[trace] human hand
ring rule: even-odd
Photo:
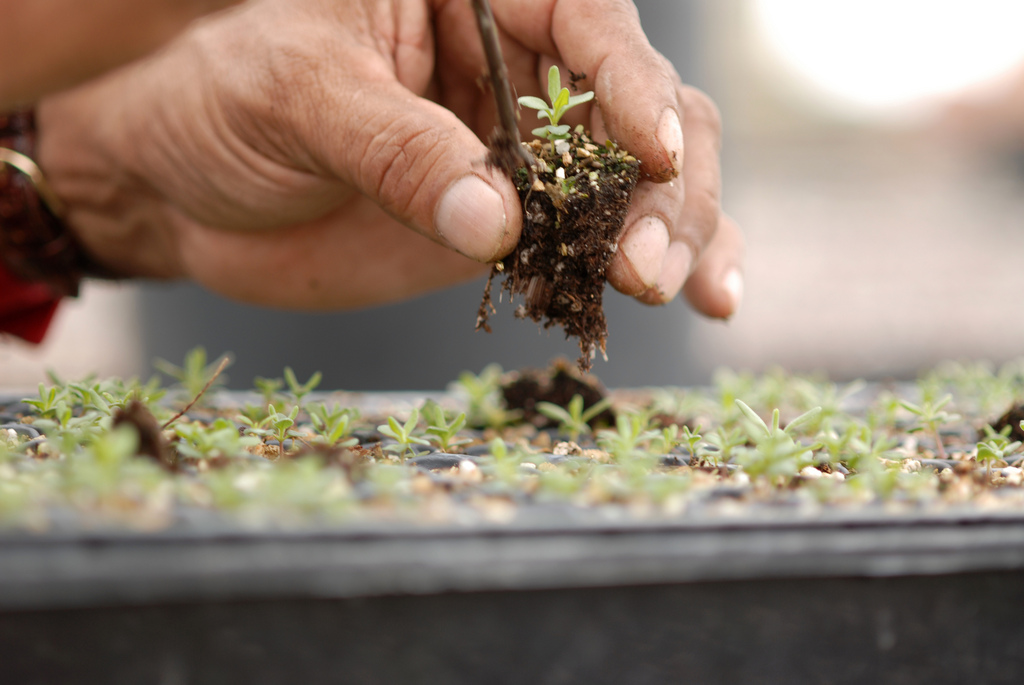
[[[933,132],[941,136],[945,145],[951,140],[969,146],[1005,150],[1008,145],[1021,146],[1024,142],[1024,67],[1020,67],[999,81],[956,93],[947,97],[938,116],[933,123]]]
[[[201,22],[158,55],[87,86],[45,102],[40,109],[41,163],[70,207],[69,223],[97,259],[125,272],[166,277],[188,276],[225,295],[268,305],[320,309],[366,305],[398,299],[470,278],[515,246],[522,219],[518,198],[510,180],[481,164],[487,152],[482,142],[496,122],[492,97],[477,85],[485,64],[468,0],[259,0]],[[611,283],[649,303],[672,299],[694,267],[685,290],[698,310],[725,317],[736,307],[726,276],[738,264],[741,241],[733,223],[719,219],[717,113],[704,96],[682,86],[669,64],[648,46],[631,3],[616,0],[493,0],[511,78],[520,95],[536,93],[551,61],[540,55],[557,55],[559,65],[588,74],[602,107],[582,108],[596,136],[605,131],[642,160],[650,181],[640,185]],[[671,113],[682,114],[682,127],[673,127]],[[683,179],[668,183],[681,166]]]
[[[60,0],[0,0],[0,109],[12,108],[34,102],[44,94],[68,87],[146,53],[167,41],[198,16],[234,3],[239,0]]]

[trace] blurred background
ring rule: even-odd
[[[1024,355],[1024,319],[1016,315],[1024,278],[1024,3],[1009,0],[636,0],[652,43],[676,64],[684,80],[706,90],[718,104],[724,117],[724,206],[742,225],[747,236],[746,295],[742,310],[728,323],[713,323],[692,315],[681,302],[651,310],[609,291],[609,362],[597,361],[594,372],[609,386],[706,383],[717,365],[760,371],[777,364],[795,371],[825,371],[834,379],[907,377],[944,358],[983,358],[998,362]],[[439,389],[464,369],[478,371],[491,361],[508,368],[544,364],[555,355],[577,356],[575,344],[512,317],[506,303],[491,335],[472,332],[483,281],[414,301],[368,311],[327,315],[283,313],[236,305],[183,284],[90,285],[81,299],[65,306],[47,343],[38,348],[0,341],[0,386],[32,387],[50,366],[64,376],[149,374],[154,355],[178,362],[193,345],[204,344],[211,355],[234,351],[231,386],[247,387],[255,375],[278,376],[287,364],[302,378],[323,369],[325,387],[351,389]]]

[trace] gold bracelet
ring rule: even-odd
[[[61,219],[66,211],[64,204],[55,193],[37,164],[29,157],[11,149],[0,147],[0,163],[6,163],[22,173],[29,178],[39,195],[48,206],[52,213]]]

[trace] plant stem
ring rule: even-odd
[[[937,457],[944,460],[948,458],[946,453],[942,442],[942,438],[937,427],[933,428],[934,439],[936,443],[937,449]]]
[[[210,388],[216,380],[222,373],[230,361],[229,357],[225,357],[209,380],[198,394],[177,414],[162,425],[160,430],[165,430],[189,411]]]
[[[500,126],[492,136],[490,141],[492,149],[493,162],[511,176],[517,167],[526,166],[533,182],[535,175],[533,168],[534,160],[531,154],[522,146],[517,123],[516,108],[509,85],[507,69],[502,53],[494,17],[488,0],[471,0],[483,44],[488,66],[488,73],[498,112]]]

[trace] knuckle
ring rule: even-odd
[[[688,196],[684,215],[679,224],[678,238],[689,245],[695,256],[695,262],[699,259],[706,248],[712,241],[718,232],[721,213],[717,192],[710,188],[700,188]]]
[[[271,35],[244,72],[238,70],[237,60],[223,60],[223,52],[241,50],[252,54],[247,45],[205,45],[203,67],[214,73],[217,90],[214,94],[216,101],[220,102],[228,125],[268,157],[282,163],[292,161],[286,151],[294,153],[302,148],[300,142],[316,131],[316,114],[325,110],[326,80],[329,76],[323,60],[317,53],[317,41],[300,42],[287,35]]]
[[[713,133],[716,139],[720,141],[722,130],[722,118],[718,108],[711,98],[701,91],[691,86],[682,86],[681,91],[682,99],[685,110],[687,122],[698,126]]]
[[[436,174],[436,169],[444,156],[446,137],[444,132],[431,127],[424,127],[416,116],[403,115],[393,119],[368,137],[358,167],[359,185],[376,196],[383,204],[400,217],[407,217],[419,194]]]
[[[687,199],[687,210],[691,217],[691,223],[695,225],[701,234],[710,238],[718,226],[720,211],[720,199],[716,188],[710,187],[700,187]]]

